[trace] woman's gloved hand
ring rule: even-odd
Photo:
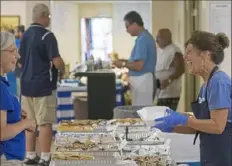
[[[170,132],[171,128],[173,130],[174,127],[178,125],[186,125],[188,120],[188,116],[182,114],[169,109],[166,110],[166,111],[168,115],[160,118],[154,119],[156,120],[154,121],[159,123],[154,126],[154,127],[159,129],[164,132]]]

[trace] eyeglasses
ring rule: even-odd
[[[10,49],[2,50],[0,51],[7,52],[8,52],[14,56],[15,58],[20,59],[20,57],[18,53],[18,49],[16,48],[14,49]]]

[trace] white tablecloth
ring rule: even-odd
[[[196,135],[184,134],[166,133],[164,134],[166,138],[170,138],[171,140],[171,150],[170,148],[171,153],[171,157],[174,161],[179,162],[199,162],[200,160],[199,140],[199,137],[197,140],[195,145],[193,145],[193,141],[195,136]]]

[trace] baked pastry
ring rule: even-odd
[[[89,132],[93,131],[93,127],[88,125],[84,126],[73,125],[67,124],[60,124],[57,129],[57,131],[64,132]]]
[[[87,151],[85,150],[91,149],[98,146],[97,145],[97,144],[89,140],[88,140],[84,142],[76,141],[68,145],[64,146],[58,146],[56,147],[56,151],[65,151],[69,150],[68,151],[76,150],[80,149],[79,150]]]
[[[168,164],[166,164],[166,163],[161,157],[157,156],[138,156],[136,157],[130,157],[123,159],[126,160],[131,160],[135,161],[138,166],[168,166]]]
[[[97,120],[74,120],[70,121],[66,120],[61,121],[61,125],[67,124],[65,125],[76,125],[80,126],[91,125],[99,125],[100,123],[106,121],[104,120],[101,119]]]
[[[117,119],[111,123],[114,125],[117,124],[128,124],[132,125],[140,123],[143,123],[142,119],[138,118],[128,118],[124,119]]]

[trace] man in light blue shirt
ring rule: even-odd
[[[124,19],[126,28],[128,33],[132,36],[137,36],[134,47],[131,53],[129,60],[124,60],[114,61],[113,64],[117,67],[125,67],[129,69],[129,82],[131,86],[132,100],[132,105],[151,105],[153,102],[154,80],[153,73],[155,72],[156,62],[156,48],[155,41],[152,35],[144,28],[144,24],[142,19],[140,15],[135,11],[131,11],[125,15]]]

